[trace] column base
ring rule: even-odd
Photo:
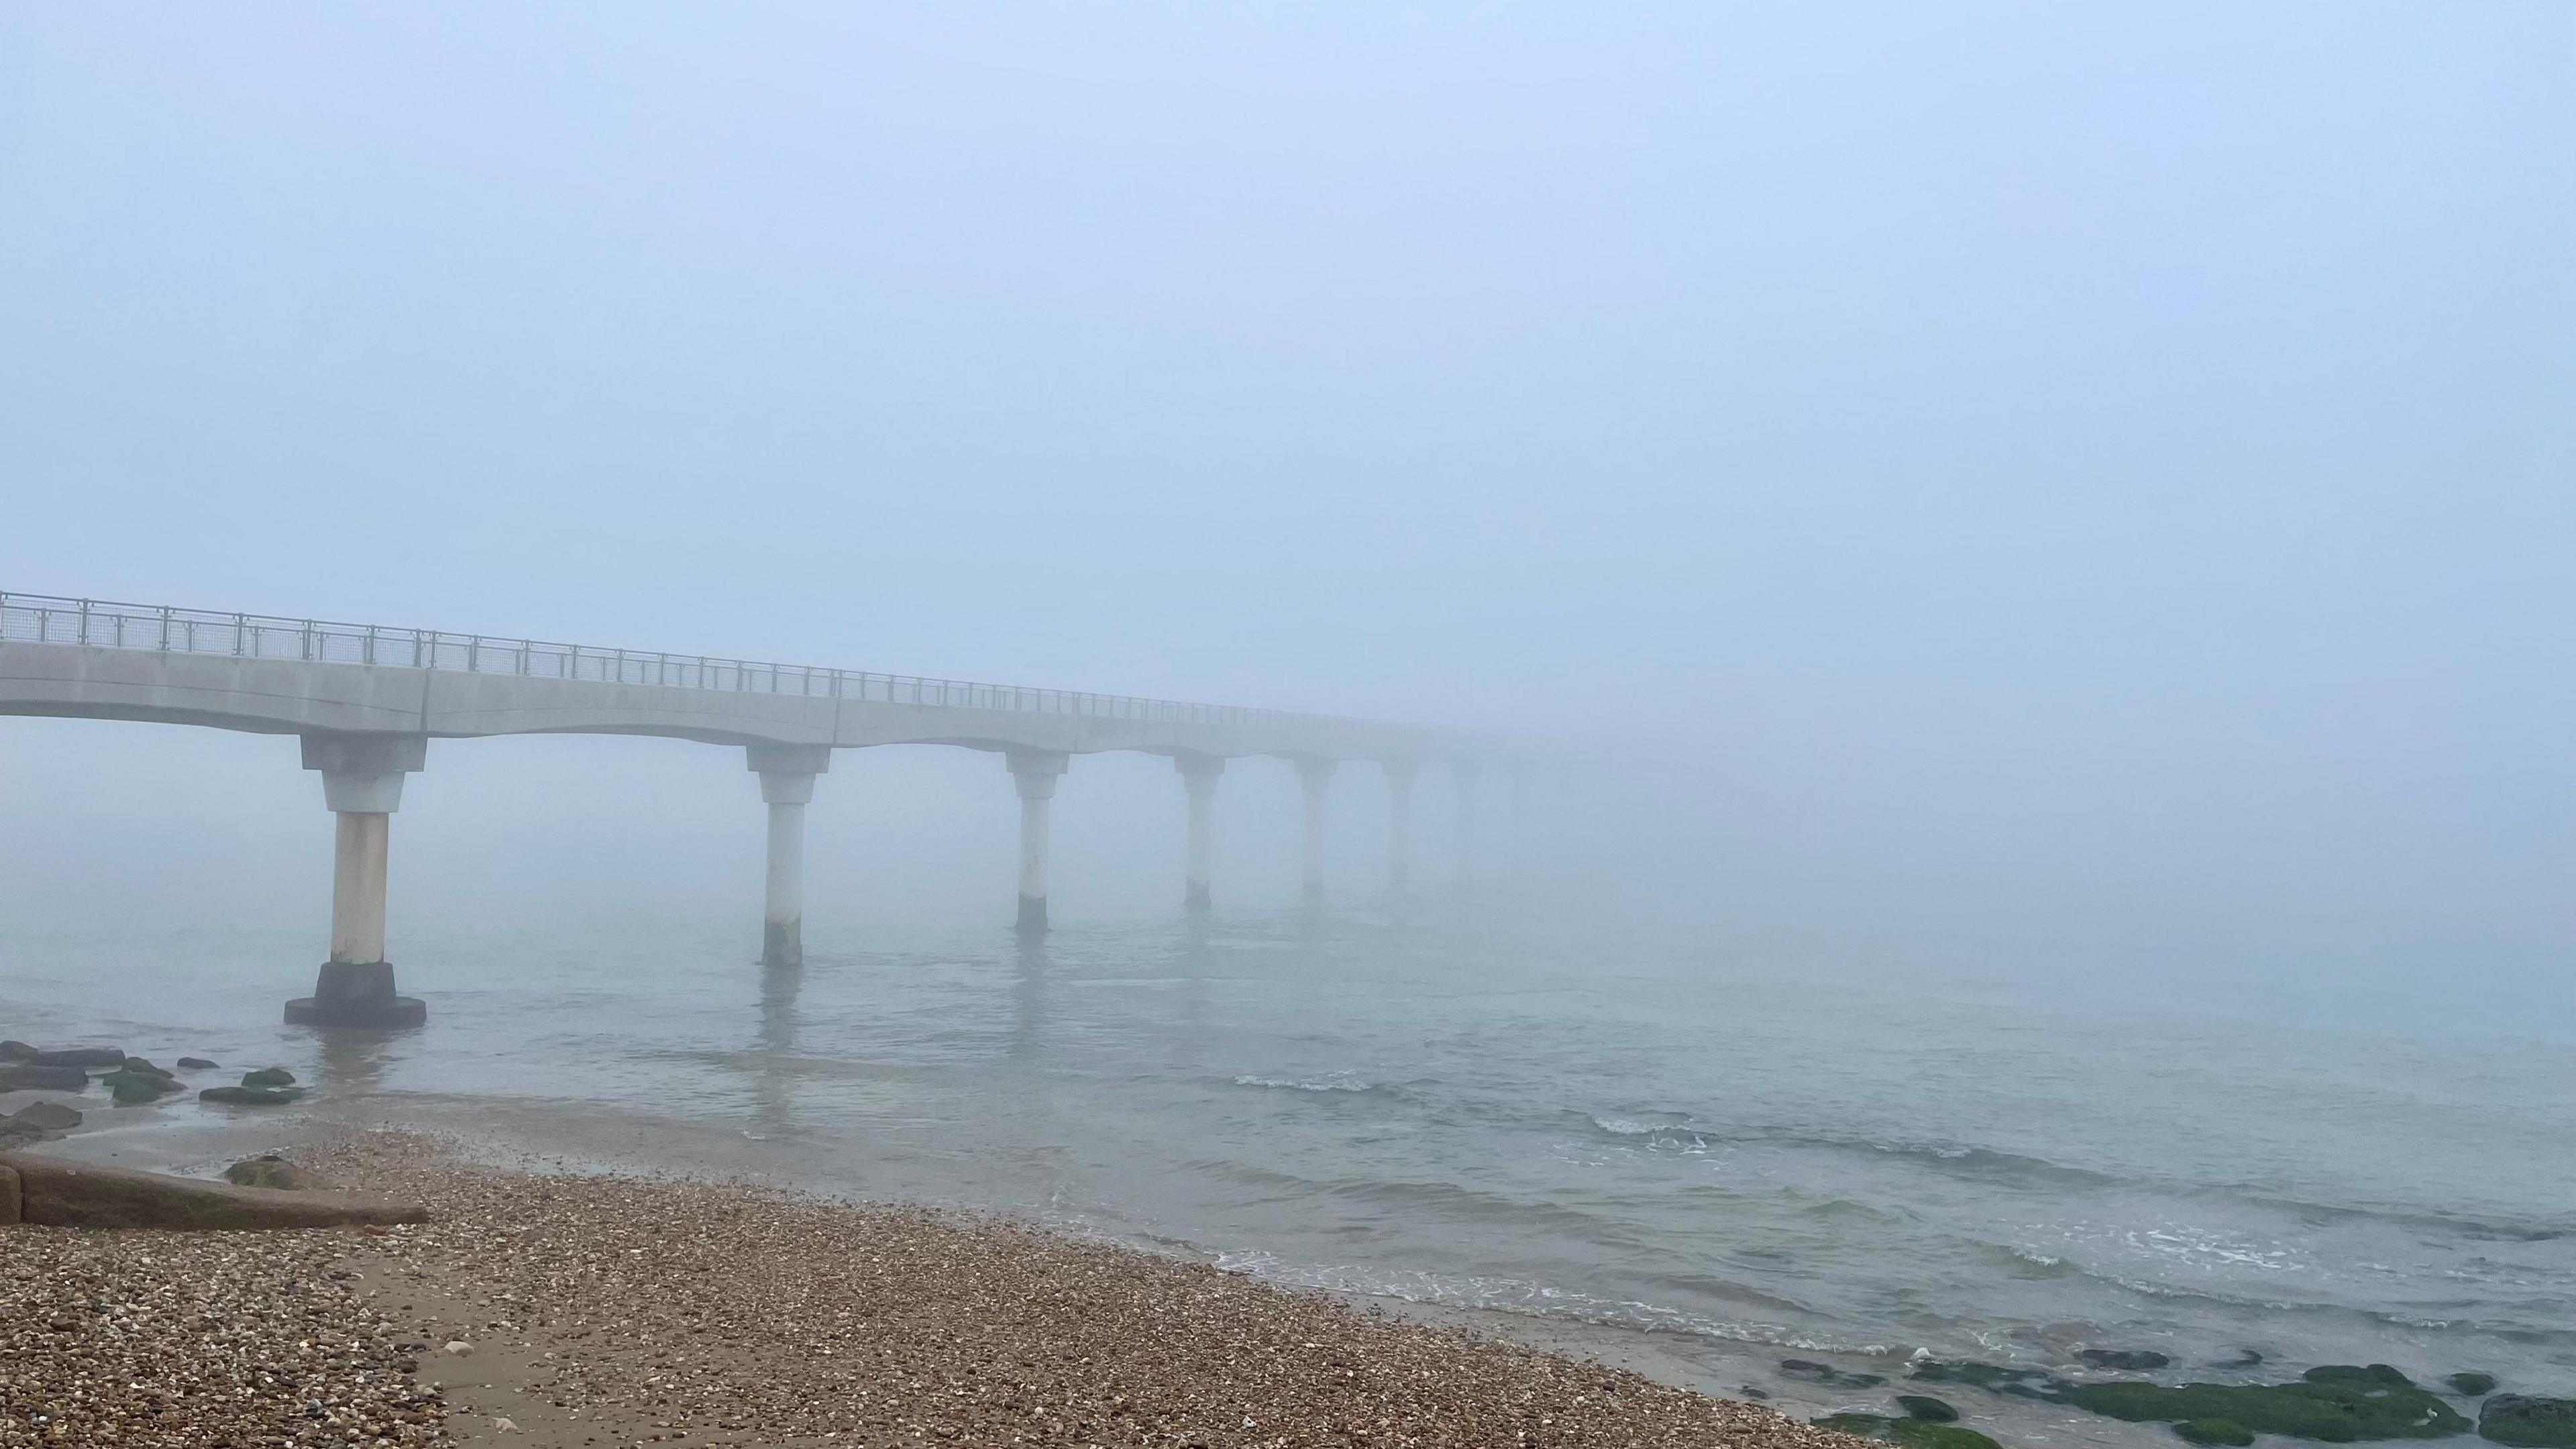
[[[393,968],[386,962],[362,963],[328,962],[320,968],[314,995],[290,1000],[284,1007],[284,1021],[290,1025],[371,1030],[402,1030],[424,1025],[427,1009],[420,999],[396,995]]]
[[[761,965],[777,967],[802,967],[801,935],[801,922],[765,922]]]
[[[1210,886],[1204,884],[1191,884],[1185,890],[1185,908],[1192,910],[1208,910],[1212,903]]]
[[[1022,895],[1019,899],[1016,928],[1020,933],[1029,935],[1042,934],[1049,930],[1046,897]]]

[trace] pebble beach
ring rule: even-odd
[[[511,1170],[462,1161],[433,1139],[401,1133],[331,1131],[293,1153],[324,1180],[423,1202],[432,1222],[387,1228],[241,1233],[110,1232],[14,1227],[0,1261],[0,1296],[21,1307],[0,1330],[0,1445],[188,1446],[516,1444],[526,1446],[1036,1444],[1255,1446],[1850,1446],[1859,1443],[1763,1408],[1666,1386],[1618,1368],[1369,1312],[1189,1261],[970,1215],[851,1203],[737,1184]]]

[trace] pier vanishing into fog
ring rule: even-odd
[[[1046,929],[1049,805],[1073,756],[1119,749],[1170,756],[1186,789],[1188,905],[1210,900],[1213,792],[1229,758],[1270,755],[1291,761],[1304,790],[1304,884],[1310,895],[1322,890],[1327,788],[1343,761],[1377,762],[1390,791],[1389,881],[1401,886],[1408,870],[1410,786],[1422,765],[1445,765],[1457,775],[1462,870],[1473,836],[1474,781],[1484,765],[1519,771],[1485,739],[1460,731],[1301,713],[317,621],[0,592],[0,714],[135,720],[301,736],[303,768],[319,772],[337,825],[330,948],[313,995],[287,1003],[291,1023],[396,1028],[424,1020],[422,1003],[397,994],[384,943],[389,826],[407,774],[425,768],[428,740],[531,733],[597,733],[665,736],[742,749],[769,811],[762,961],[800,965],[804,814],[834,749],[927,742],[1000,753],[1021,798],[1018,928]]]

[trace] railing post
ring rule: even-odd
[[[82,600],[79,605],[78,628],[78,643],[86,646],[89,642],[89,623],[91,608],[90,601]]]

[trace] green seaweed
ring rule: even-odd
[[[1934,1360],[1917,1364],[1908,1377],[1920,1382],[1965,1384],[1995,1392],[2029,1398],[2045,1398],[2072,1386],[2040,1369],[2010,1367],[1975,1361],[1949,1361]]]
[[[2187,1442],[2204,1446],[2247,1446],[2252,1444],[2256,1437],[2252,1431],[2234,1421],[2223,1419],[2193,1419],[2175,1424],[2175,1433]]]
[[[2576,1400],[2499,1393],[2486,1400],[2478,1427],[2479,1434],[2493,1442],[2523,1449],[2565,1449],[2576,1444]]]
[[[1913,1449],[2002,1449],[1993,1438],[1959,1425],[1865,1413],[1840,1413],[1812,1420],[1816,1426],[1861,1437],[1895,1443]]]
[[[2074,1385],[2045,1395],[2053,1400],[2124,1421],[2225,1421],[2257,1433],[2271,1433],[2337,1443],[2396,1438],[2442,1438],[2468,1431],[2469,1422],[2436,1395],[2418,1387],[2392,1366],[2376,1364],[2365,1367],[2327,1366],[2310,1370],[2299,1383],[2272,1385],[2230,1385],[2192,1383],[2173,1388],[2138,1380]]]
[[[1896,1396],[1896,1403],[1905,1410],[1907,1417],[1920,1421],[1938,1423],[1956,1422],[1961,1416],[1956,1408],[1945,1401],[1928,1395],[1901,1394]]]

